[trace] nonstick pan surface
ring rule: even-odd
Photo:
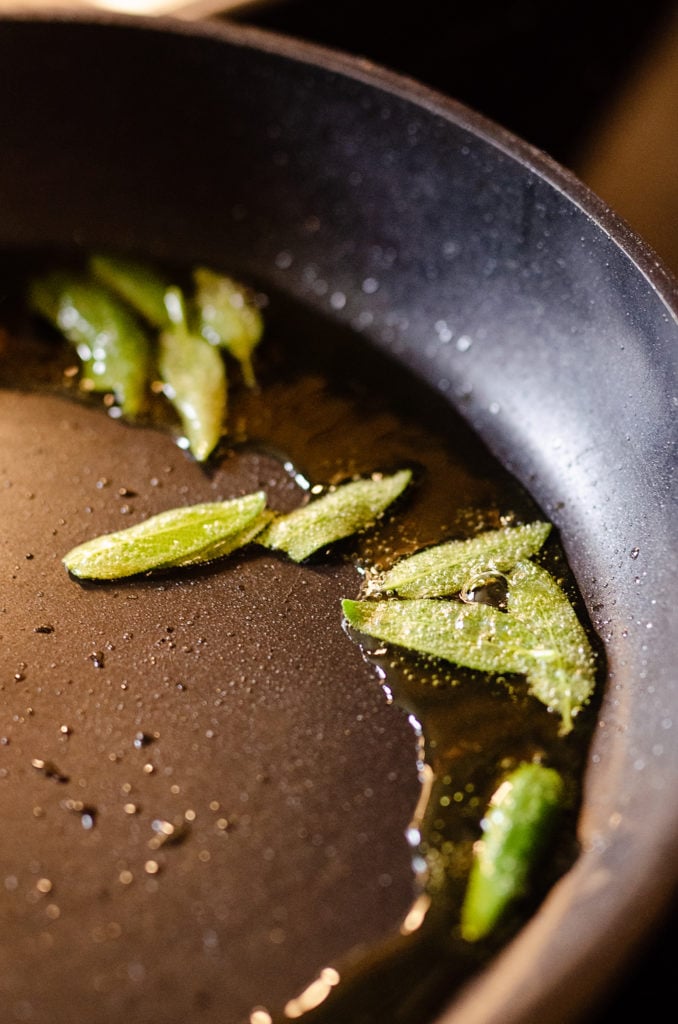
[[[534,918],[490,968],[441,1013],[446,1024],[575,1020],[611,981],[674,891],[678,813],[673,796],[678,767],[675,741],[676,530],[675,489],[677,306],[675,283],[638,239],[577,182],[546,158],[462,107],[419,86],[357,60],[250,29],[118,18],[61,18],[0,21],[0,225],[3,252],[56,248],[135,250],[172,262],[214,262],[279,293],[338,326],[352,329],[449,402],[534,498],[559,532],[594,626],[604,644],[609,676],[588,761],[578,860]],[[54,921],[14,955],[4,981],[13,1019],[117,1021],[137,1013],[144,991],[162,1020],[221,1020],[218,986],[220,921],[235,919],[242,964],[267,942],[271,978],[305,970],[318,936],[347,945],[392,925],[407,904],[409,863],[401,835],[416,796],[409,725],[386,711],[365,664],[334,637],[319,587],[309,620],[282,631],[273,611],[275,594],[295,591],[294,570],[257,565],[249,583],[259,596],[279,685],[252,708],[244,703],[219,738],[200,698],[189,697],[186,713],[167,720],[171,735],[159,773],[195,756],[195,769],[172,790],[171,771],[163,777],[169,813],[210,802],[205,783],[228,770],[233,801],[248,803],[239,857],[258,860],[250,889],[228,901],[188,870],[175,895],[188,910],[185,932],[172,914],[155,917],[153,868],[140,901],[125,910],[124,928],[105,908],[111,896],[100,869],[104,862],[121,873],[118,825],[92,831],[88,860],[73,852],[65,824],[53,825],[61,793],[35,794],[35,826],[72,904],[57,922],[73,956],[55,957]],[[131,776],[129,753],[115,760],[137,720],[112,694],[88,692],[87,708],[98,727],[81,751],[77,779],[105,779],[111,808]],[[56,458],[39,447],[61,421],[53,409],[45,423],[5,401],[6,448],[27,451],[21,486],[66,475],[77,441],[62,436]],[[33,693],[42,713],[30,714],[13,699],[5,712],[27,718],[23,739],[7,747],[13,769],[2,780],[4,817],[18,829],[22,819],[12,778],[27,780],[38,746],[58,753],[58,724]],[[332,830],[333,872],[321,866],[299,820],[295,847],[280,848],[279,793],[300,797],[310,778],[321,779],[312,813]],[[144,611],[135,613],[134,671],[141,680],[147,652],[163,639],[157,630],[189,619],[177,589],[144,592]],[[313,672],[347,688],[338,713],[299,690],[280,711],[300,649],[313,658]],[[206,644],[216,646],[225,608],[237,615],[240,594],[214,577],[211,594],[190,613],[203,618]],[[25,634],[21,600],[43,616],[70,601],[66,584],[45,596],[23,569],[19,606],[7,592],[16,632]],[[79,429],[102,460],[90,472],[118,479],[131,455],[87,420]],[[86,594],[72,622],[72,649],[84,660],[106,627]],[[173,472],[170,491],[208,486],[157,436],[147,450]],[[119,953],[123,935],[140,936],[151,916],[158,932],[157,960]],[[353,910],[340,924],[317,911],[330,891]],[[37,882],[42,878],[33,835],[15,840]],[[35,646],[46,638],[31,619],[30,655],[47,670],[55,661]],[[35,546],[28,500],[15,526],[24,545]],[[336,597],[346,583],[340,572],[323,580],[322,594]],[[225,854],[204,833],[205,864]],[[352,826],[330,810],[339,800],[351,808]],[[23,879],[4,864],[7,892]],[[142,793],[151,801],[157,775],[149,771]],[[48,1018],[34,993],[53,993]],[[77,713],[81,693],[55,710]],[[86,942],[79,930],[78,907],[91,928]],[[367,788],[380,814],[364,809]],[[288,930],[298,943],[270,941]],[[134,747],[143,775],[147,750]],[[240,650],[240,671],[255,670]],[[114,947],[117,975],[105,967]],[[272,783],[270,763],[285,767]]]

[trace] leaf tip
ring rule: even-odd
[[[342,599],[342,611],[346,622],[351,626],[355,626],[359,624],[361,602],[353,599]]]

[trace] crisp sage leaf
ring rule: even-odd
[[[273,513],[266,508],[259,515],[254,517],[246,527],[239,531],[235,539],[230,535],[214,544],[211,544],[198,553],[188,557],[184,557],[165,563],[162,568],[181,568],[214,561],[227,555],[256,539],[273,517]]]
[[[224,555],[244,545],[260,530],[265,516],[266,497],[264,492],[256,492],[242,497],[221,502],[205,503],[168,510],[123,530],[97,537],[74,548],[64,557],[63,563],[74,576],[84,579],[113,580],[157,569],[186,565]]]
[[[256,541],[270,548],[283,551],[294,561],[300,562],[319,549],[372,525],[411,482],[411,471],[406,469],[389,476],[375,475],[370,478],[354,480],[327,491],[304,506],[274,519]]]
[[[532,692],[548,707],[557,711],[562,717],[561,733],[565,734],[572,730],[572,719],[588,701],[595,687],[595,657],[587,635],[564,591],[548,572],[533,562],[525,561],[518,564],[510,575],[507,603],[507,614],[526,623],[539,639],[539,647],[532,652],[532,663],[527,672],[528,683]]]
[[[551,523],[537,521],[529,524],[488,531],[466,540],[445,542],[423,550],[400,560],[387,572],[370,583],[370,592],[392,593],[405,598],[441,597],[472,589],[474,580],[489,572],[506,572],[519,561],[535,555],[543,545],[551,529]]]
[[[47,320],[73,344],[80,359],[82,384],[85,389],[98,392],[113,392],[125,418],[134,418],[142,411],[146,400],[146,391],[150,373],[150,345],[147,335],[130,309],[108,289],[84,276],[59,271],[55,271],[33,280],[29,285],[28,301],[31,309]]]
[[[571,732],[574,717],[589,700],[595,685],[595,658],[586,633],[563,590],[548,572],[530,561],[519,562],[508,576],[507,612],[481,603],[467,603],[429,598],[405,600],[391,599],[344,601],[343,610],[349,625],[363,634],[472,669],[495,674],[518,673],[525,675],[530,693],[561,718],[560,735]]]
[[[219,351],[202,338],[188,331],[183,297],[179,289],[172,287],[167,290],[165,298],[167,309],[174,326],[160,334],[158,345],[158,364],[165,394],[178,413],[192,453],[199,462],[204,461],[213,451],[221,437],[227,408],[227,384],[225,364]]]
[[[252,388],[257,385],[252,362],[252,353],[263,335],[263,319],[250,290],[231,278],[204,267],[195,268],[193,275],[195,286],[194,302],[197,312],[197,332],[211,344],[225,349],[239,362],[245,386]]]
[[[531,664],[530,651],[538,643],[531,629],[521,621],[489,605],[424,598],[408,600],[344,600],[342,604],[344,616],[351,627],[359,632],[383,641],[486,673],[526,673]]]
[[[492,797],[481,824],[483,837],[474,844],[474,856],[461,912],[461,934],[466,941],[473,942],[483,939],[493,931],[513,903],[529,891],[531,877],[549,843],[563,805],[565,790],[563,779],[556,770],[537,763],[521,764],[502,781]]]
[[[165,295],[170,283],[153,267],[143,262],[108,254],[94,254],[89,261],[89,270],[93,277],[108,287],[131,306],[156,329],[161,330],[172,326],[165,304]]]

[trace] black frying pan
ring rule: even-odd
[[[574,1020],[606,986],[653,922],[675,886],[676,782],[675,596],[676,286],[649,251],[586,190],[543,156],[447,99],[354,60],[249,30],[110,18],[1,21],[0,244],[5,252],[49,246],[142,250],[169,261],[216,263],[286,295],[315,314],[351,328],[444,396],[524,485],[557,526],[594,624],[605,645],[609,678],[590,755],[580,832],[582,854],[517,940],[441,1014],[445,1024]],[[43,833],[62,857],[53,905],[82,897],[81,916],[63,914],[63,932],[79,958],[65,969],[48,937],[22,947],[3,983],[13,1019],[115,1021],[134,1017],[146,994],[163,1019],[221,1020],[218,939],[204,882],[175,888],[187,916],[185,935],[175,916],[156,914],[152,876],[136,905],[138,933],[151,921],[158,934],[158,962],[126,954],[96,860],[115,854],[116,829],[92,840],[90,866],[69,858],[69,830],[62,824]],[[378,931],[406,901],[406,858],[392,860],[417,787],[408,775],[407,729],[390,723],[394,738],[386,752],[374,733],[354,740],[375,780],[401,775],[399,794],[377,793],[383,816],[362,819],[362,851],[336,820],[333,844],[352,879],[367,873],[358,903]],[[308,875],[316,861],[292,867],[308,846],[301,842],[279,873],[262,869],[240,901],[213,894],[222,915],[243,921],[238,941],[244,950],[269,942],[271,975],[293,970],[313,952],[310,928],[295,949],[270,937],[283,934],[283,892],[294,890],[296,921],[321,919],[319,893],[347,882]],[[246,791],[254,809],[247,826],[251,850],[275,860],[275,803],[267,799],[266,756],[283,758],[291,734],[300,750],[313,751],[314,704],[298,694],[264,749],[258,733],[237,753],[223,743],[216,764],[233,772],[233,795]],[[337,741],[310,755],[302,771],[321,773],[324,789],[315,811],[327,814],[337,777],[361,806],[339,737],[356,724],[354,708],[338,717]],[[116,703],[108,695],[92,710],[98,729],[83,752],[92,775],[117,749]],[[291,636],[288,657],[328,626],[320,600],[314,620]],[[138,642],[157,643],[158,612],[138,616]],[[324,922],[324,935],[351,942],[351,920]],[[392,900],[375,902],[373,880],[391,872]],[[451,323],[472,345],[455,346],[435,325]],[[201,760],[191,797],[205,796],[206,766]],[[87,644],[93,624],[81,618],[73,643]],[[375,696],[363,697],[365,718],[382,714]],[[325,670],[340,659],[328,630]],[[120,473],[127,456],[124,450],[111,455],[110,474]],[[9,788],[2,796],[9,821],[19,821]],[[175,719],[173,739],[180,748],[187,721]],[[241,710],[233,735],[248,729],[248,713]],[[8,891],[23,881],[5,864]],[[26,868],[39,879],[42,865],[35,855]],[[48,1019],[38,994],[54,995]],[[367,673],[359,658],[341,671]],[[30,737],[40,739],[45,705]],[[91,933],[86,944],[77,930],[83,919]],[[113,946],[117,973],[104,969]],[[59,801],[51,794],[41,800],[50,812]],[[220,609],[238,597],[219,592]],[[198,968],[191,941],[202,943]],[[35,745],[13,747],[29,758]]]

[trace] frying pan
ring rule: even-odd
[[[222,265],[285,295],[311,312],[350,329],[440,394],[527,489],[556,526],[606,655],[608,679],[588,760],[579,836],[582,854],[530,922],[497,958],[440,1012],[440,1024],[577,1020],[612,982],[674,894],[678,835],[675,654],[677,545],[675,504],[678,308],[676,283],[644,244],[577,181],[543,155],[450,99],[359,60],[267,33],[235,26],[90,15],[4,18],[0,23],[0,244],[6,253],[55,246],[145,251],[162,260]],[[386,807],[369,856],[358,862],[337,831],[337,850],[359,871],[393,842],[414,789],[407,782],[393,812]],[[172,975],[180,971],[181,936],[173,932],[163,953],[162,983],[173,996]],[[372,741],[373,770],[405,769],[392,750],[380,755]],[[12,1003],[14,1020],[38,1011],[26,997]],[[436,327],[443,322],[472,344],[455,345]],[[206,995],[194,1019],[219,1020]],[[77,986],[60,997],[82,1012]],[[302,727],[309,711],[295,707]]]

